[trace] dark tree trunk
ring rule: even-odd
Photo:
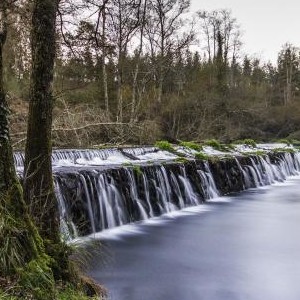
[[[3,77],[3,49],[6,39],[7,32],[7,28],[6,21],[2,19],[1,21],[0,38],[0,191],[4,193],[14,184],[16,180],[16,176],[13,159],[12,150],[9,137],[8,120],[7,122],[8,106],[6,100],[4,88]],[[2,14],[2,18],[4,18],[4,11],[1,10]]]
[[[52,172],[51,155],[52,151],[51,140],[52,113],[53,103],[52,87],[53,77],[54,62],[56,50],[55,30],[56,16],[58,0],[35,0],[33,4],[32,29],[32,68],[29,113],[27,139],[25,154],[24,191],[25,200],[30,209],[30,213],[34,220],[39,230],[40,234],[44,239],[59,243],[59,219],[57,203],[54,191]]]
[[[36,258],[43,253],[43,248],[36,230],[29,217],[26,205],[24,201],[22,188],[15,170],[12,147],[9,134],[8,119],[8,105],[6,100],[6,96],[4,88],[3,71],[3,49],[6,41],[7,31],[7,1],[0,3],[0,217],[4,220],[7,216],[13,220],[17,227],[17,232],[12,227],[4,225],[5,221],[3,221],[2,228],[5,232],[0,235],[0,244],[1,256],[11,256],[11,252],[6,252],[5,243],[8,239],[17,240],[23,247],[19,254],[21,258],[18,265],[0,265],[0,273],[8,276],[20,271],[20,268],[24,267],[24,263]]]

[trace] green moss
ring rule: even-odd
[[[55,299],[55,286],[54,279],[52,271],[49,266],[51,263],[51,258],[46,255],[42,255],[36,259],[31,260],[25,267],[19,270],[20,281],[19,282],[21,286],[28,294],[32,294],[36,300],[50,300]]]
[[[278,143],[283,143],[288,145],[292,144],[291,140],[287,139],[280,139],[275,141]]]
[[[181,146],[192,149],[193,150],[197,151],[199,152],[203,150],[203,147],[200,145],[196,143],[192,142],[181,142],[180,145]]]
[[[296,152],[295,149],[289,148],[277,148],[273,150],[273,152],[278,153],[286,152],[287,153],[294,153]]]
[[[259,150],[255,151],[254,151],[242,153],[244,156],[263,156],[267,154],[263,151]]]
[[[204,144],[213,148],[217,150],[220,150],[221,146],[221,143],[215,139],[210,139],[212,140],[208,140],[204,141]]]
[[[210,162],[213,163],[219,162],[221,158],[219,156],[213,155],[215,156],[210,156],[209,159]]]
[[[242,140],[237,140],[233,142],[233,144],[246,145],[253,147],[256,147],[257,146],[255,141],[252,139],[246,139]]]
[[[176,159],[175,162],[180,163],[185,163],[189,161],[188,159],[183,157],[180,157]]]
[[[140,166],[138,165],[134,165],[133,168],[134,173],[139,176],[142,176],[143,174],[143,173]]]
[[[195,158],[201,160],[208,160],[209,158],[209,156],[207,154],[200,152],[195,154]]]
[[[295,139],[293,139],[290,141],[293,146],[300,147],[300,141]]]
[[[155,144],[155,147],[160,148],[158,149],[163,150],[171,152],[175,152],[175,150],[171,144],[167,141],[163,140],[159,141],[158,140]]]
[[[81,291],[70,285],[62,287],[61,286],[56,288],[56,294],[55,298],[51,298],[53,299],[62,300],[96,300],[103,299],[98,296],[90,297],[85,295],[83,291]],[[7,292],[5,292],[0,290],[0,299],[3,300],[18,300],[31,299],[35,299],[33,294],[24,294],[24,291],[22,294],[18,295],[12,295]],[[47,299],[45,295],[43,295],[44,299]]]
[[[58,295],[57,299],[60,300],[97,300],[95,299],[99,300],[101,298],[94,296],[96,297],[89,297],[83,294],[85,293],[82,292],[77,290],[73,287],[72,286],[68,286],[63,288],[58,291]]]
[[[216,150],[224,152],[227,152],[231,150],[229,146],[221,143],[218,140],[214,139],[210,139],[212,140],[208,140],[204,141],[204,145],[210,146],[211,147],[215,149]]]
[[[243,142],[243,144],[254,147],[256,147],[256,142],[252,139],[244,139]]]

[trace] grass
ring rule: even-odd
[[[96,297],[91,297],[84,295],[84,293],[75,289],[74,287],[70,286],[64,286],[66,287],[61,287],[57,288],[57,296],[55,300],[98,300],[102,298]],[[0,289],[0,299],[3,300],[22,300],[29,299],[27,300],[36,299],[31,295],[26,295],[24,299],[24,295],[16,296],[18,295],[11,295],[7,292],[1,291]]]

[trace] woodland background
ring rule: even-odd
[[[252,137],[257,140],[266,141],[283,138],[300,139],[300,52],[299,47],[287,43],[278,50],[277,64],[265,63],[256,57],[243,55],[241,26],[229,10],[201,11],[193,14],[189,12],[190,4],[188,0],[155,1],[151,0],[97,0],[60,1],[57,25],[57,55],[55,64],[54,83],[55,106],[53,128],[53,145],[57,147],[82,147],[109,144],[149,144],[163,138],[170,141],[185,140],[201,141],[212,137],[225,142]],[[25,143],[31,61],[29,13],[31,1],[25,1],[11,14],[8,38],[4,52],[5,84],[12,113],[10,117],[12,141],[15,149],[22,148]]]

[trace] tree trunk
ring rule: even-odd
[[[49,240],[53,243],[60,241],[59,226],[59,216],[53,183],[51,157],[52,152],[51,135],[53,99],[52,92],[53,72],[56,49],[55,30],[56,13],[58,4],[58,0],[35,0],[33,4],[32,29],[32,68],[30,94],[29,114],[25,158],[24,185],[25,201],[30,208],[30,212],[39,230],[40,234],[44,239]]]
[[[31,221],[28,214],[27,208],[24,201],[22,187],[17,176],[14,164],[13,153],[9,134],[8,119],[8,106],[4,89],[3,60],[3,49],[6,41],[7,31],[7,17],[6,10],[8,5],[2,2],[0,5],[0,216],[2,228],[6,233],[0,234],[0,246],[1,256],[5,255],[12,256],[7,251],[5,244],[7,240],[14,240],[19,242],[23,247],[15,254],[19,255],[19,260],[20,265],[0,265],[0,273],[3,275],[12,275],[20,271],[24,264],[33,259],[37,259],[44,251],[35,227]],[[13,221],[18,230],[14,230],[14,226],[8,225],[7,228],[4,221],[6,217]]]
[[[105,3],[103,3],[102,18],[102,69],[103,83],[104,95],[105,109],[107,117],[109,116],[109,104],[108,87],[108,83],[106,65],[106,22],[106,18]]]
[[[117,122],[123,123],[123,82],[122,69],[123,65],[122,62],[122,58],[119,58],[118,68],[117,83],[117,101],[118,105]]]

